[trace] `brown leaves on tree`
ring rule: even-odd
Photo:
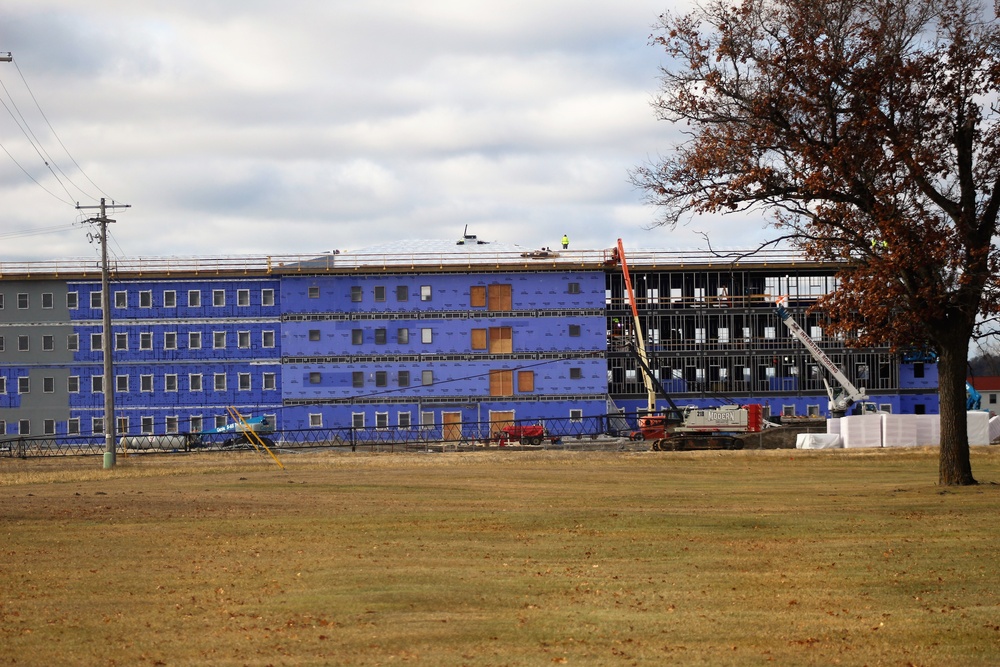
[[[942,473],[942,483],[970,483],[963,399],[956,394],[965,381],[965,357],[978,320],[998,314],[1000,256],[994,246],[1000,200],[1000,126],[993,102],[1000,87],[1000,24],[974,0],[747,0],[737,5],[714,1],[685,16],[663,14],[652,41],[669,55],[654,108],[658,118],[685,125],[689,137],[658,162],[634,169],[631,179],[662,212],[661,224],[671,226],[692,213],[765,210],[778,230],[811,257],[841,261],[840,288],[821,303],[841,331],[849,331],[861,345],[889,342],[896,347],[925,347],[939,352],[943,419],[952,421],[956,440],[941,446],[958,450],[958,469]]]

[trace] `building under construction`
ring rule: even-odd
[[[789,336],[775,310],[775,298],[787,295],[789,311],[834,362],[885,412],[937,413],[936,365],[925,359],[905,359],[885,348],[854,348],[828,333],[823,313],[806,313],[817,298],[836,288],[835,265],[800,261],[792,253],[771,251],[737,260],[703,252],[636,250],[628,255],[638,319],[633,317],[616,253],[610,250],[532,250],[468,237],[459,241],[409,241],[361,251],[304,256],[128,259],[115,263],[111,286],[114,387],[104,387],[101,275],[92,260],[0,264],[0,435],[94,435],[104,433],[103,391],[115,391],[116,431],[123,434],[195,432],[226,425],[229,406],[248,416],[268,415],[278,429],[361,428],[440,428],[446,439],[460,438],[466,425],[520,420],[577,419],[645,408],[646,390],[635,352],[636,339],[643,337],[651,371],[677,404],[708,407],[725,403],[760,403],[767,414],[794,417],[826,414],[825,373],[797,340]]]

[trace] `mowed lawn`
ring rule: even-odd
[[[937,451],[766,451],[667,453],[502,452],[455,454],[285,454],[286,471],[253,453],[123,457],[113,471],[102,470],[100,457],[0,461],[0,664],[44,665],[996,665],[1000,659],[1000,446],[973,449],[973,470],[982,485],[964,488],[937,487]]]

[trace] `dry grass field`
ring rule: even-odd
[[[1000,448],[975,448],[972,468],[982,484],[972,488],[938,488],[936,451],[768,451],[661,453],[286,454],[286,472],[254,454],[200,454],[119,458],[118,468],[102,471],[99,457],[0,461],[0,664],[38,665],[988,665],[1000,661]]]

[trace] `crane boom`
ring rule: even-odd
[[[833,376],[841,387],[841,391],[835,393],[824,377],[824,381],[829,399],[829,407],[831,415],[835,417],[843,416],[854,403],[868,398],[864,388],[857,388],[836,365],[827,356],[811,337],[801,328],[784,306],[787,296],[780,296],[775,299],[779,317],[788,329],[791,335],[801,342],[817,362]]]
[[[656,411],[656,386],[649,367],[643,332],[641,326],[636,301],[623,246],[622,240],[618,238],[617,247],[617,255],[620,262],[631,309],[633,317],[636,347],[640,363],[640,369],[642,373],[645,387],[647,392],[647,410],[651,412]]]

